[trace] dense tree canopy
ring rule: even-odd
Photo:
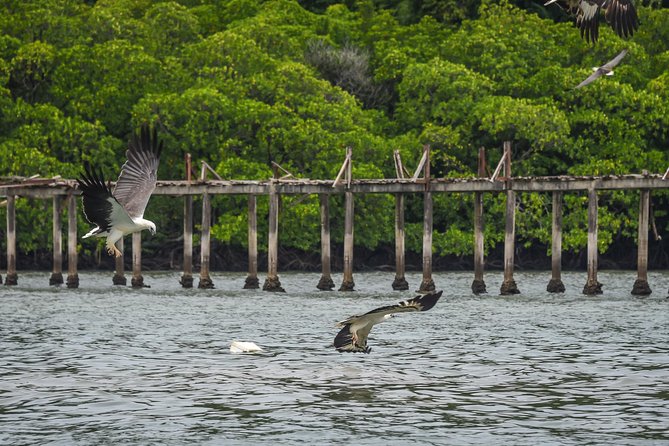
[[[194,161],[207,161],[223,178],[268,179],[273,161],[300,177],[333,180],[350,145],[353,149],[353,175],[357,178],[394,177],[392,151],[398,149],[406,166],[416,167],[424,143],[431,146],[433,176],[467,177],[476,174],[478,147],[486,147],[490,164],[499,160],[503,140],[513,140],[514,175],[577,175],[663,172],[669,165],[669,9],[639,5],[641,27],[627,42],[603,25],[597,46],[588,45],[558,9],[544,8],[542,2],[362,0],[353,1],[243,0],[214,1],[80,0],[0,0],[5,12],[0,18],[0,176],[77,176],[81,160],[101,164],[109,177],[116,175],[130,133],[145,121],[157,125],[166,144],[158,176],[163,179],[184,178],[183,155],[191,153]],[[435,196],[435,254],[465,256],[473,252],[470,199],[465,196]],[[287,197],[282,204],[281,245],[309,252],[319,250],[317,197]],[[372,249],[393,246],[392,196],[366,196],[356,202],[356,245]],[[601,196],[600,249],[636,237],[637,193],[612,193]],[[550,241],[550,196],[520,195],[517,237],[525,247],[545,247]],[[213,235],[219,243],[235,248],[246,246],[246,205],[241,197],[216,197]],[[43,203],[18,201],[18,218],[42,227],[31,234],[19,233],[20,249],[28,253],[48,244],[50,220]],[[576,194],[566,197],[565,248],[576,253],[586,245],[585,197]],[[156,198],[150,204],[146,214],[160,214],[161,237],[153,246],[177,239],[181,230],[180,211],[171,200]],[[503,196],[487,196],[486,248],[493,249],[502,238]],[[408,201],[408,251],[421,251],[422,204],[419,196]],[[573,86],[625,47],[630,51],[613,75],[576,91]],[[654,193],[655,217],[661,233],[669,229],[667,193]],[[333,239],[341,241],[343,228],[333,225]],[[341,220],[342,207],[335,202],[333,219]],[[259,200],[261,216],[268,203]]]

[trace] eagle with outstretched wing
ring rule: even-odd
[[[147,229],[154,235],[156,231],[156,225],[151,221],[144,219],[143,215],[149,199],[155,188],[157,180],[157,172],[163,142],[158,140],[156,129],[150,129],[148,125],[143,125],[138,133],[133,134],[126,152],[127,161],[122,166],[120,174],[113,190],[105,181],[101,169],[96,169],[86,162],[85,171],[77,181],[82,194],[84,214],[88,221],[97,226],[82,237],[106,237],[106,248],[109,254],[120,258],[121,253],[114,244],[126,235]]]
[[[377,308],[362,315],[353,316],[337,323],[337,327],[342,327],[340,331],[336,336],[334,340],[334,346],[338,352],[356,352],[369,353],[372,348],[367,346],[367,339],[371,330],[374,325],[384,321],[396,313],[426,311],[434,307],[437,302],[442,295],[442,291],[421,295],[409,300],[400,302],[395,305],[385,306]]]

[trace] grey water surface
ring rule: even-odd
[[[338,354],[331,346],[337,320],[415,296],[413,291],[392,292],[393,273],[355,273],[356,292],[317,292],[318,273],[279,273],[286,294],[243,289],[245,274],[213,274],[215,290],[181,289],[176,272],[145,274],[146,289],[111,286],[111,274],[81,273],[79,290],[48,286],[48,273],[21,273],[18,287],[0,286],[0,444],[7,445],[246,445],[261,444],[366,445],[487,444],[502,445],[669,444],[669,272],[651,272],[649,281],[654,293],[645,299],[630,295],[635,272],[599,272],[605,294],[595,297],[582,295],[585,273],[565,273],[566,294],[547,294],[548,273],[515,273],[521,295],[500,297],[501,273],[487,272],[488,295],[474,296],[470,290],[473,273],[435,273],[436,288],[446,290],[439,304],[429,312],[399,315],[373,328],[369,341],[371,354]],[[265,350],[259,354],[233,354],[228,350],[232,340],[253,341]],[[407,274],[412,291],[420,285],[420,273]]]

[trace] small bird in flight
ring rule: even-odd
[[[384,321],[396,313],[426,311],[432,308],[437,302],[442,295],[442,291],[438,291],[440,292],[421,295],[409,300],[401,302],[395,305],[385,306],[377,308],[362,315],[353,316],[337,323],[337,327],[342,327],[340,331],[336,336],[334,340],[334,346],[338,352],[358,352],[369,353],[372,348],[367,346],[367,338],[371,330],[374,325]]]
[[[589,84],[604,75],[609,76],[614,75],[613,68],[617,66],[627,53],[627,49],[623,49],[616,57],[605,64],[599,67],[593,67],[593,73],[579,84],[575,88],[577,89]]]
[[[143,125],[139,133],[133,134],[126,152],[127,161],[123,165],[119,176],[113,191],[105,181],[102,171],[94,168],[87,163],[82,178],[77,179],[83,198],[84,214],[89,222],[97,226],[82,237],[106,237],[106,248],[109,254],[118,257],[122,255],[114,244],[124,236],[147,228],[154,235],[157,228],[152,221],[144,219],[143,215],[149,199],[156,185],[159,160],[163,145],[162,141],[158,141],[156,129],[150,130],[148,125]]]

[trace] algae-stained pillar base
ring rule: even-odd
[[[79,279],[77,271],[77,263],[78,259],[77,248],[77,197],[71,193],[68,198],[68,252],[67,256],[68,268],[68,273],[66,281],[67,288],[78,288],[79,284]]]
[[[344,250],[343,279],[339,291],[354,291],[355,284],[353,278],[354,229],[354,200],[353,193],[347,190],[345,193],[345,217],[344,240]]]
[[[132,234],[132,272],[131,285],[133,288],[137,288],[150,287],[144,284],[144,280],[141,271],[141,232],[137,232]]]
[[[562,243],[562,209],[563,207],[562,192],[555,191],[552,197],[552,234],[551,257],[552,275],[546,290],[552,293],[562,293],[566,290],[561,278],[561,265]]]
[[[597,278],[598,262],[597,235],[598,215],[597,191],[593,188],[588,189],[588,229],[587,252],[587,274],[588,278],[583,290],[583,294],[590,295],[602,294],[602,284],[598,282]]]
[[[7,227],[7,273],[5,279],[5,285],[13,286],[18,284],[18,277],[16,269],[16,238],[15,215],[15,196],[11,195],[7,195],[7,209],[6,213]]]
[[[631,292],[634,295],[642,295],[640,296],[650,295],[652,292],[647,279],[648,261],[648,243],[649,221],[650,195],[650,190],[640,190],[640,197],[639,218],[638,231],[638,248],[637,271],[637,276]]]
[[[268,254],[268,273],[263,286],[263,291],[278,292],[285,292],[285,290],[281,285],[278,275],[278,238],[279,200],[279,196],[277,192],[275,184],[271,182],[270,186],[269,197]]]
[[[331,254],[330,245],[331,241],[329,207],[329,194],[319,194],[320,206],[321,245],[321,254],[322,274],[316,288],[322,291],[331,291],[335,286],[334,282],[331,276]]]
[[[471,288],[472,292],[477,295],[482,294],[486,294],[487,292],[486,286],[484,281],[482,280],[474,279],[472,283]]]
[[[183,256],[183,273],[179,282],[183,288],[192,288],[194,279],[192,274],[193,270],[193,199],[192,195],[184,195],[184,233]]]
[[[259,289],[258,266],[257,230],[257,199],[255,195],[248,195],[248,232],[247,236],[248,242],[248,272],[243,289]]]
[[[62,197],[57,195],[53,197],[53,264],[52,273],[49,280],[49,285],[58,285],[63,284],[62,265]]]
[[[121,256],[115,258],[115,273],[112,281],[114,285],[119,285],[124,286],[127,284],[127,280],[124,275],[124,239],[123,237],[115,243],[117,249],[121,252]]]
[[[200,279],[197,288],[204,289],[213,289],[214,285],[209,273],[210,269],[210,237],[211,215],[211,201],[208,193],[203,193],[202,206],[201,250]]]
[[[396,274],[392,286],[393,290],[409,290],[409,285],[405,277],[405,221],[404,208],[405,196],[402,194],[395,194],[395,246]]]

